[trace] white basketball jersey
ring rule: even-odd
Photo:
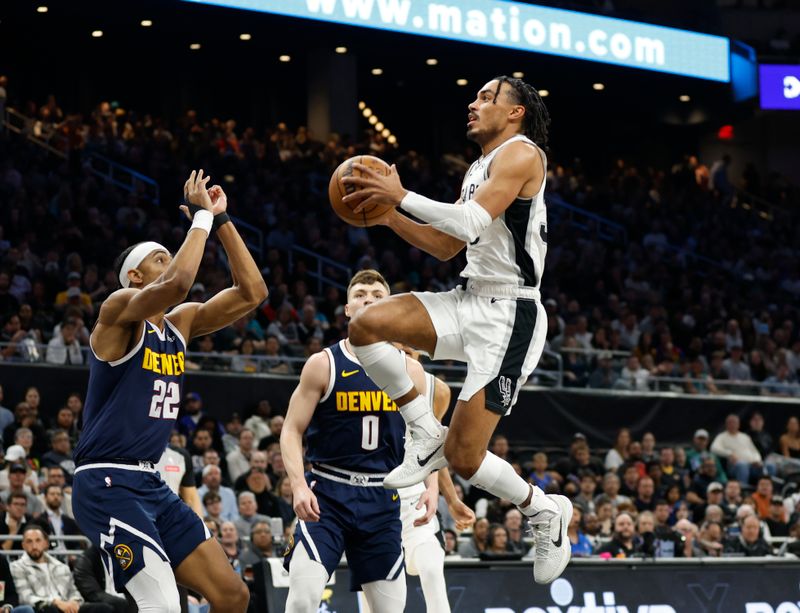
[[[539,191],[531,198],[516,198],[512,204],[486,228],[476,241],[468,244],[466,252],[467,264],[461,274],[469,279],[486,283],[534,287],[539,287],[544,269],[546,251],[547,223],[544,195],[546,179],[544,177]],[[520,134],[512,137],[486,155],[475,161],[466,174],[462,184],[461,201],[465,202],[473,198],[479,186],[488,179],[492,160],[501,149],[510,143],[520,141],[527,143],[536,148],[540,153],[546,177],[547,162],[545,154],[529,138]]]
[[[420,496],[426,489],[424,482],[421,482],[414,485],[404,488],[397,489],[401,499],[409,499]],[[431,373],[425,372],[426,390],[424,395],[431,409],[433,409],[435,388],[435,377]],[[409,428],[406,427],[405,439],[407,445],[411,440]]]

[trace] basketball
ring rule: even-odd
[[[334,210],[341,219],[349,224],[360,227],[367,227],[375,225],[380,218],[392,207],[387,205],[372,205],[355,214],[350,206],[342,201],[343,197],[359,189],[353,185],[348,185],[342,182],[343,178],[349,176],[359,176],[363,174],[354,168],[354,164],[358,163],[368,167],[384,175],[388,175],[390,171],[390,166],[379,158],[369,155],[361,155],[352,157],[346,160],[334,171],[329,184],[329,199]],[[354,203],[354,207],[360,203]]]

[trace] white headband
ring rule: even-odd
[[[157,242],[149,241],[137,245],[128,255],[125,259],[119,273],[119,280],[122,287],[127,289],[130,285],[130,280],[128,276],[128,272],[137,268],[146,257],[151,253],[155,251],[163,251],[169,253],[166,247]]]

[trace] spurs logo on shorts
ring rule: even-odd
[[[114,555],[118,560],[122,570],[126,570],[130,566],[133,561],[133,553],[130,547],[121,543],[120,545],[115,546],[114,551]]]
[[[510,405],[512,398],[512,381],[509,377],[501,376],[499,379],[498,384],[501,397],[501,402],[503,407],[507,407]]]

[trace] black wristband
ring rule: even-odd
[[[225,212],[215,214],[213,219],[212,230],[216,230],[220,227],[226,223],[230,221],[230,216]],[[183,202],[187,206],[192,217],[200,210],[204,210],[199,206],[186,201]]]
[[[221,226],[230,221],[231,221],[229,216],[226,211],[218,214],[214,215],[212,227],[213,230],[218,230]]]

